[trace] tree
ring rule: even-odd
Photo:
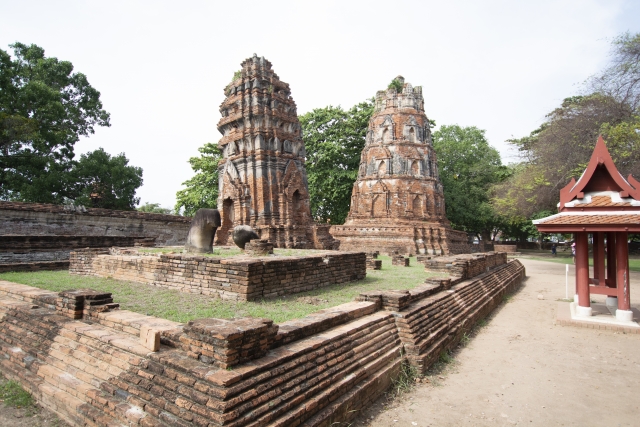
[[[627,33],[615,39],[612,45],[612,62],[605,70],[588,81],[589,94],[566,98],[559,107],[548,114],[542,126],[526,137],[508,141],[519,149],[522,160],[509,180],[495,189],[494,203],[512,216],[530,219],[539,211],[555,211],[560,191],[573,177],[578,178],[584,170],[591,156],[598,135],[603,135],[610,153],[620,172],[625,176],[629,174],[640,177],[640,34],[632,35]]]
[[[80,137],[94,133],[94,126],[109,126],[109,113],[102,109],[99,92],[90,85],[85,75],[81,73],[74,73],[71,62],[45,57],[44,50],[38,46],[13,43],[14,60],[5,50],[0,50],[0,198],[37,202],[60,203],[72,194],[75,184],[72,173],[74,153],[73,148]]]
[[[459,230],[475,233],[484,240],[491,240],[491,236],[500,228],[502,220],[495,212],[490,202],[490,190],[493,185],[502,181],[508,176],[509,170],[502,165],[499,153],[495,148],[491,147],[485,137],[485,131],[474,127],[462,127],[458,125],[445,126],[433,133],[433,145],[437,155],[441,181],[443,185],[447,218],[451,221],[453,227]]]
[[[311,210],[312,215],[316,220],[333,224],[342,224],[348,215],[353,185],[357,177],[361,153],[364,147],[368,124],[374,109],[373,99],[358,104],[346,111],[340,107],[331,106],[315,109],[299,117],[307,154],[306,165],[309,187]]]
[[[184,215],[193,217],[199,208],[216,208],[218,195],[218,164],[222,157],[222,154],[217,145],[213,143],[207,143],[197,150],[202,154],[198,157],[191,157],[189,160],[191,167],[196,174],[190,179],[181,184],[187,187],[176,192],[176,199],[175,212],[177,213],[184,209]]]
[[[634,34],[626,32],[613,40],[612,45],[611,60],[609,66],[603,71],[589,80],[588,85],[591,92],[598,93],[611,97],[623,104],[629,105],[631,109],[637,111],[640,106],[640,33]]]
[[[134,195],[136,191],[142,184],[142,168],[128,165],[128,160],[123,153],[113,157],[100,148],[92,152],[82,155],[72,171],[76,183],[74,193],[76,203],[94,207],[125,210],[134,210],[140,199]]]
[[[150,213],[169,214],[173,214],[173,210],[166,208],[161,207],[159,203],[153,203],[145,202],[145,204],[135,209],[140,212]]]

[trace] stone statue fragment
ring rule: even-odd
[[[254,239],[259,239],[258,235],[250,226],[246,225],[237,225],[233,230],[232,238],[235,244],[239,247],[244,250],[247,242]]]
[[[216,209],[199,209],[193,218],[185,246],[188,252],[209,253],[213,251],[213,241],[217,229],[221,224],[221,219],[219,211]]]

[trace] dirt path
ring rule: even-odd
[[[640,335],[635,335],[564,326],[555,326],[557,300],[565,296],[564,264],[522,259],[527,271],[527,278],[518,292],[497,310],[466,346],[458,351],[453,362],[438,376],[431,378],[435,384],[420,384],[390,404],[384,398],[353,422],[352,426],[505,426],[516,425],[539,426],[636,426],[640,425],[640,398],[638,392],[640,373]],[[631,299],[634,307],[640,306],[640,273],[631,273]],[[572,266],[568,284],[574,283]],[[538,299],[539,294],[544,296],[543,300]],[[598,301],[604,297],[594,296]]]

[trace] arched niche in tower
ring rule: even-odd
[[[383,160],[379,162],[378,169],[378,176],[383,176],[387,174],[387,165],[385,161]]]
[[[416,133],[414,128],[412,127],[410,127],[408,133],[408,138],[407,136],[408,141],[413,143],[417,142],[416,137]]]
[[[235,204],[234,200],[230,198],[223,199],[223,209],[222,222],[222,226],[226,228],[232,228],[235,218]]]
[[[415,143],[422,141],[421,129],[416,120],[414,116],[410,116],[406,123],[404,125],[403,131],[403,135],[404,139],[410,142]]]
[[[412,201],[411,210],[414,215],[414,216],[421,217],[423,214],[423,210],[422,212],[423,206],[422,199],[421,195],[414,195],[416,196],[412,197]]]
[[[292,213],[292,219],[294,224],[302,224],[306,223],[306,207],[300,191],[296,189],[293,193],[291,201]]]
[[[418,160],[415,160],[411,161],[411,166],[410,168],[412,177],[413,176],[420,176],[420,167],[419,162]]]

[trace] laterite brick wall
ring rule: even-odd
[[[387,389],[405,360],[423,371],[436,359],[442,350],[453,347],[473,324],[502,301],[502,295],[515,289],[524,275],[524,267],[516,260],[453,286],[450,279],[430,279],[422,286],[406,292],[386,291],[363,294],[356,301],[316,312],[304,318],[276,324],[266,319],[197,319],[185,325],[119,309],[110,294],[81,290],[57,294],[23,285],[0,281],[0,364],[5,375],[20,382],[43,404],[74,425],[85,426],[179,426],[183,427],[254,426],[332,426],[349,421]]]
[[[0,201],[0,236],[15,236],[24,243],[15,241],[10,244],[18,244],[20,250],[34,250],[84,247],[77,246],[74,240],[89,239],[87,246],[93,246],[92,242],[97,243],[99,239],[90,239],[103,237],[124,238],[153,238],[156,245],[183,245],[190,227],[191,218],[171,215],[92,208],[80,209],[69,209],[58,205]],[[44,237],[36,240],[35,236],[61,236],[60,246],[50,245],[56,240],[48,240]],[[119,245],[122,243],[110,243],[105,240],[102,245]],[[30,236],[31,240],[23,236]]]
[[[493,268],[507,263],[507,255],[503,252],[486,252],[488,253],[464,254],[446,257],[438,257],[430,259],[424,261],[425,270],[431,272],[440,272],[450,276],[456,279],[466,279],[476,276]]]
[[[340,252],[328,251],[317,255],[300,257],[248,257],[218,258],[180,254],[140,254],[136,253],[117,255],[111,255],[108,250],[79,250],[71,253],[70,262],[70,273],[81,275],[93,275],[150,284],[157,286],[176,289],[186,292],[208,295],[216,295],[224,299],[248,301],[302,292],[333,284],[342,283],[363,279],[366,275],[366,255],[361,252]]]

